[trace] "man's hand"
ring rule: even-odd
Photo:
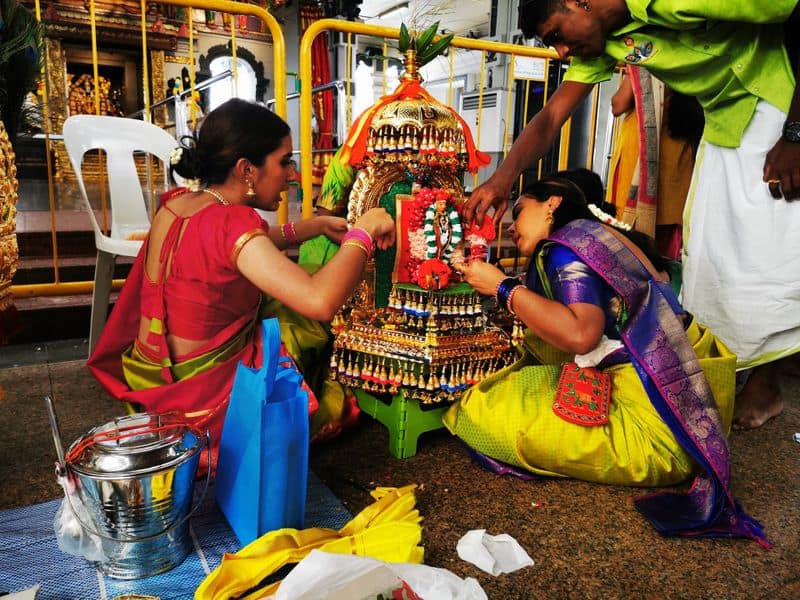
[[[765,162],[763,179],[768,185],[772,197],[778,199],[782,197],[789,201],[800,198],[800,144],[789,142],[781,138],[768,153]]]
[[[495,227],[498,227],[507,208],[510,190],[496,183],[491,178],[484,183],[476,188],[472,193],[467,202],[464,212],[464,218],[467,223],[483,223],[484,216],[490,207],[494,207],[494,212],[492,217]]]

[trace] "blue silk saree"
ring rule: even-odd
[[[555,415],[551,407],[562,362],[571,358],[540,342],[531,344],[521,360],[470,389],[443,417],[445,425],[471,447],[493,459],[538,474],[573,477],[602,483],[649,486],[669,486],[695,476],[689,490],[661,491],[635,499],[636,508],[664,535],[750,537],[769,547],[760,524],[745,513],[731,494],[729,453],[726,436],[732,411],[735,358],[720,341],[683,311],[668,286],[655,281],[641,262],[615,234],[599,223],[580,219],[558,230],[548,240],[549,247],[567,249],[604,284],[614,311],[608,311],[607,334],[621,341],[624,347],[598,366],[612,378],[610,421],[603,426],[587,427],[567,422]],[[539,273],[547,294],[549,285],[569,289],[576,281],[546,281],[555,275],[539,262]]]

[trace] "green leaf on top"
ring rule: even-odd
[[[418,57],[419,66],[426,64],[441,54],[443,54],[450,44],[455,34],[448,34],[432,44],[421,53]]]
[[[410,49],[411,42],[411,38],[408,30],[405,24],[401,22],[398,49],[403,53]]]

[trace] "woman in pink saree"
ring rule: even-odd
[[[281,321],[284,350],[294,358],[312,388],[309,410],[312,420],[312,434],[328,435],[353,422],[359,410],[344,391],[323,377],[313,378],[311,368],[319,364],[329,342],[325,326],[355,288],[374,246],[385,248],[394,243],[394,223],[382,208],[366,212],[349,232],[344,218],[320,217],[271,229],[254,209],[275,211],[295,172],[289,126],[266,108],[234,98],[208,114],[197,137],[183,138],[171,159],[173,171],[199,184],[197,192],[182,187],[165,194],[145,242],[87,366],[113,397],[137,404],[150,413],[178,413],[195,426],[211,431],[213,465],[237,363],[259,368],[261,361],[260,319],[276,315]],[[312,275],[285,256],[283,249],[322,234],[342,244],[332,260]]]

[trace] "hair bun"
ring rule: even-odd
[[[187,135],[180,138],[178,147],[171,158],[171,171],[178,174],[185,179],[196,179],[201,178],[201,172],[196,144],[196,139],[192,135]],[[179,157],[177,161],[172,157]]]

